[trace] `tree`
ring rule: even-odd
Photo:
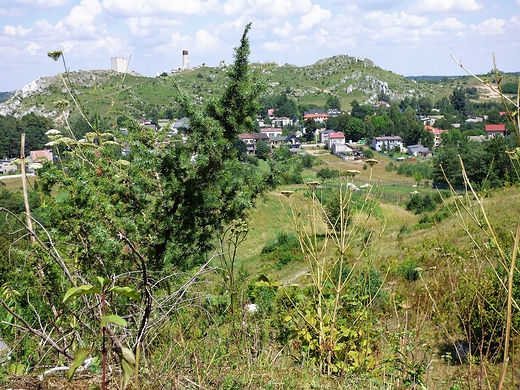
[[[200,271],[191,271],[194,267],[208,263],[219,238],[234,221],[246,220],[255,198],[272,186],[280,169],[273,161],[267,177],[254,172],[237,159],[237,150],[232,147],[239,133],[250,126],[256,116],[257,100],[263,86],[249,67],[248,24],[235,54],[235,64],[228,69],[229,80],[222,96],[201,109],[191,103],[191,99],[177,89],[178,103],[185,112],[190,124],[184,143],[169,139],[166,131],[155,131],[139,126],[134,120],[125,133],[96,120],[81,142],[75,142],[73,135],[52,134],[50,145],[62,151],[59,164],[45,166],[37,186],[44,202],[34,234],[38,243],[27,252],[17,251],[13,256],[20,255],[26,268],[23,275],[12,269],[7,278],[13,286],[23,279],[22,306],[27,308],[17,318],[29,318],[18,330],[39,334],[42,342],[50,345],[59,353],[73,360],[73,353],[69,348],[73,343],[92,345],[99,332],[87,324],[93,316],[98,324],[101,319],[94,298],[83,300],[81,305],[72,305],[62,300],[69,287],[78,288],[78,283],[91,284],[96,280],[131,283],[138,291],[140,299],[131,305],[123,298],[112,303],[112,310],[135,326],[134,332],[110,335],[111,340],[119,350],[128,343],[134,349],[148,346],[146,336],[153,327],[159,328],[179,304],[186,291],[198,278]],[[23,226],[14,214],[5,209],[0,210],[9,217],[14,232],[23,232]],[[43,337],[31,327],[40,322],[50,337]],[[124,145],[130,148],[128,159],[121,160],[118,155]],[[160,289],[166,295],[165,300],[157,300],[155,295]],[[59,312],[60,325],[47,332],[56,319]],[[0,304],[8,311],[9,305],[0,298]],[[77,328],[72,326],[78,319],[83,325]],[[190,271],[185,277],[181,271]]]
[[[271,152],[271,149],[268,143],[262,140],[258,140],[256,144],[256,150],[255,152],[258,157],[262,159],[266,160]]]
[[[433,133],[427,131],[423,131],[423,134],[421,138],[421,144],[425,147],[429,148],[430,150],[433,149],[434,145],[434,137]]]
[[[420,98],[418,102],[419,110],[421,115],[428,115],[430,114],[433,107],[433,105],[431,99],[427,97],[422,97],[424,98]]]
[[[455,111],[460,113],[464,113],[466,108],[466,94],[464,90],[465,89],[459,88],[454,89],[449,99],[452,106]]]
[[[305,133],[304,131],[304,136],[307,142],[311,142],[315,141],[315,133],[318,128],[318,125],[314,119],[311,118],[304,121],[304,127]]]
[[[341,103],[339,97],[335,95],[330,95],[329,97],[328,95],[325,105],[325,109],[335,109],[339,111],[341,111]]]
[[[346,127],[345,133],[345,137],[350,140],[357,141],[362,138],[366,137],[366,126],[364,121],[356,117],[350,119]]]
[[[367,115],[371,115],[373,114],[373,110],[372,106],[368,105],[361,105],[356,101],[358,100],[354,100],[351,104],[352,109],[351,111],[351,115],[356,118],[363,120],[364,120]]]

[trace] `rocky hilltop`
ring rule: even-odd
[[[227,81],[226,76],[227,66],[215,67],[201,67],[179,72],[163,77],[145,77],[135,74],[123,75],[113,71],[99,70],[72,72],[68,74],[49,77],[42,77],[17,90],[11,98],[0,104],[0,114],[5,115],[9,114],[19,117],[31,112],[41,115],[53,117],[59,115],[54,103],[60,100],[71,100],[68,87],[87,111],[102,113],[110,107],[135,115],[141,115],[153,108],[162,110],[175,104],[172,82],[176,84],[196,101],[201,101],[219,93]],[[267,92],[274,95],[284,93],[301,104],[323,104],[329,95],[339,96],[343,107],[347,108],[352,100],[369,104],[376,102],[381,93],[393,100],[400,100],[406,97],[418,97],[427,96],[437,101],[452,86],[445,83],[420,83],[380,68],[368,59],[341,55],[320,60],[309,66],[298,67],[290,64],[280,65],[271,62],[251,65],[261,71],[269,87]]]

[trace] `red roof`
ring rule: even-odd
[[[506,129],[505,124],[486,124],[485,128],[486,132],[505,132]]]
[[[447,132],[449,130],[444,130],[436,128],[435,128],[431,126],[426,125],[425,127],[425,131],[433,133],[435,135],[439,135],[443,133],[443,132]]]
[[[340,132],[336,132],[334,133],[330,133],[329,135],[329,139],[340,139],[345,137],[344,134],[345,133]]]
[[[303,116],[304,120],[309,119],[322,119],[327,120],[328,118],[328,114],[310,113]]]
[[[52,150],[37,150],[35,151],[30,151],[30,157],[33,162],[37,162],[52,161],[53,159],[53,155]]]

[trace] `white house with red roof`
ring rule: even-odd
[[[310,112],[305,112],[303,116],[303,120],[306,121],[304,120],[312,119],[317,122],[323,122],[327,121],[329,116],[325,113],[317,110],[316,111]]]
[[[429,132],[433,134],[434,136],[434,147],[438,147],[441,143],[441,134],[448,131],[448,130],[439,129],[432,126],[426,125],[424,129],[427,132]]]
[[[345,136],[343,132],[334,132],[328,134],[328,146],[329,150],[332,150],[332,145],[335,144],[345,144]]]
[[[486,124],[485,129],[486,132],[489,137],[497,135],[505,136],[506,131],[506,127],[505,124]]]

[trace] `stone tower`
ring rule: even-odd
[[[127,58],[121,57],[115,57],[111,58],[111,69],[117,72],[124,73],[126,73],[128,65],[128,63]]]
[[[182,55],[183,53],[183,64],[182,69],[185,70],[189,70],[190,68],[189,61],[189,57],[188,52],[187,50],[183,50]]]

